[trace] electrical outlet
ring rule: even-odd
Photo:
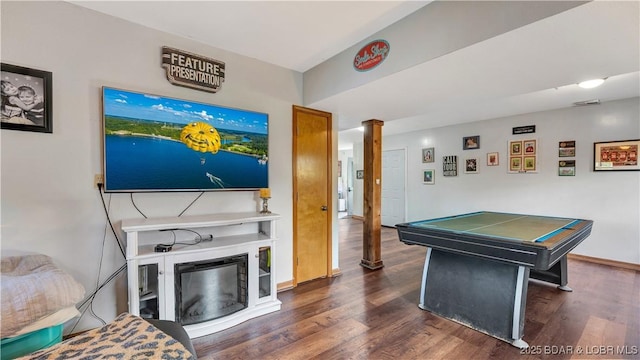
[[[102,185],[104,184],[104,179],[102,174],[95,174],[94,177],[94,188],[96,188],[97,189],[99,184]]]

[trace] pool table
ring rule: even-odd
[[[560,290],[571,291],[567,284],[567,254],[591,234],[592,220],[482,211],[477,212],[400,224],[396,225],[400,241],[410,245],[420,245],[428,247],[423,271],[419,307],[510,343],[518,348],[525,348],[529,345],[523,340],[525,311],[528,279],[532,278],[557,284]]]

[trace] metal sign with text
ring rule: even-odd
[[[526,126],[512,127],[512,133],[513,135],[522,134],[528,134],[537,132],[535,130],[536,126],[534,125],[530,125]]]
[[[389,43],[387,41],[379,39],[370,42],[361,48],[354,57],[353,65],[356,70],[362,72],[371,70],[382,63],[387,57],[389,53],[390,47]]]
[[[220,88],[225,78],[225,63],[220,61],[180,50],[164,46],[162,49],[162,67],[165,68],[168,81],[174,85],[187,87],[199,90],[216,93]]]

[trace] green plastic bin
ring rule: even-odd
[[[25,334],[14,337],[1,339],[0,344],[0,356],[1,360],[9,360],[52,346],[62,341],[63,324],[55,326],[38,330]]]

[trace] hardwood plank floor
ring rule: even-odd
[[[527,351],[522,351],[504,342],[418,308],[420,283],[426,247],[405,245],[399,241],[395,228],[382,228],[382,257],[385,267],[377,271],[367,270],[359,265],[362,255],[362,221],[345,218],[339,220],[341,276],[308,282],[277,295],[283,304],[281,311],[253,319],[229,329],[193,340],[199,359],[439,359],[640,359],[640,272],[569,259],[569,285],[575,290],[570,293],[559,291],[553,285],[531,280],[528,289],[524,340],[531,346]]]

